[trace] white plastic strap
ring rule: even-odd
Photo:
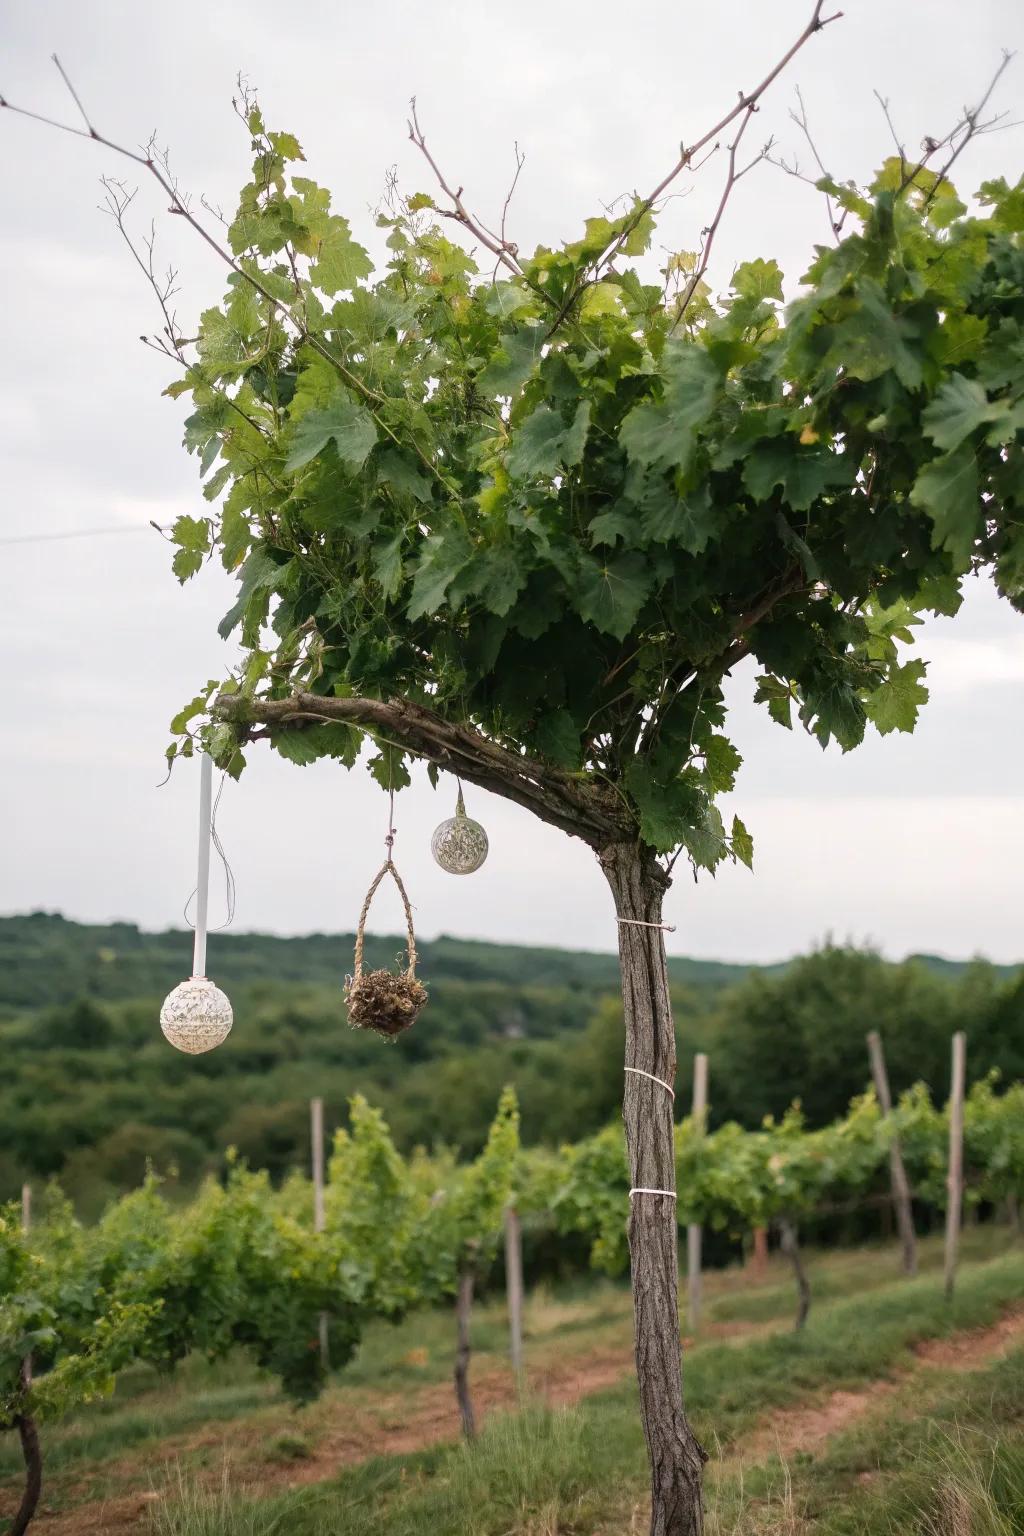
[[[666,1196],[673,1199],[677,1199],[677,1195],[675,1191],[641,1187],[630,1188],[629,1195],[630,1199],[635,1195],[641,1194]]]
[[[196,914],[194,942],[193,975],[201,977],[205,976],[208,915],[209,874],[211,833],[212,777],[212,760],[204,751],[200,758],[200,799]]]
[[[669,1093],[670,1097],[674,1100],[675,1096],[674,1088],[667,1082],[644,1070],[627,1066],[624,1068],[624,1072],[642,1076],[661,1086]]]
[[[676,931],[675,925],[671,925],[663,923],[654,923],[643,920],[620,918],[616,919],[620,925],[627,925],[642,926],[650,928],[659,929],[666,932],[673,933]]]

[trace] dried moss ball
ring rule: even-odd
[[[223,1043],[232,1029],[233,1017],[231,1005],[226,995],[209,978],[193,976],[180,984],[168,996],[161,1007],[160,1023],[163,1034],[170,1044],[180,1051],[190,1054],[202,1054]]]
[[[408,1029],[415,1021],[427,1000],[427,990],[415,977],[405,973],[397,975],[386,970],[376,970],[364,973],[357,979],[349,979],[346,986],[349,1023],[355,1028],[373,1030],[386,1038],[393,1038]]]

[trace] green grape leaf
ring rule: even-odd
[[[377,441],[377,430],[373,419],[364,407],[354,402],[346,392],[339,388],[330,404],[324,408],[307,410],[292,429],[290,449],[285,464],[286,471],[293,472],[303,467],[320,454],[333,441],[340,459],[353,471],[360,469]]]
[[[805,700],[800,710],[800,719],[810,728],[824,750],[831,739],[835,739],[844,753],[858,745],[863,738],[866,715],[864,706],[853,687],[845,678],[837,677],[804,689]]]
[[[720,384],[719,370],[711,355],[699,344],[677,343],[667,350],[665,364],[666,384],[662,401],[637,405],[623,418],[618,437],[631,461],[642,465],[666,467],[686,466],[695,445],[697,431],[710,417],[714,409]]]
[[[730,837],[730,843],[733,855],[749,869],[753,866],[754,847],[752,838],[744,824],[738,816],[734,816]]]
[[[582,457],[589,422],[590,402],[585,400],[580,403],[570,426],[566,427],[560,413],[545,405],[538,406],[515,431],[507,462],[509,474],[522,479],[540,475],[554,476],[561,466],[574,467]]]
[[[336,215],[330,217],[319,242],[316,259],[310,268],[310,276],[318,288],[329,295],[354,289],[359,279],[368,277],[373,272],[373,263],[366,250],[352,239],[349,224],[345,218]]]
[[[578,767],[580,759],[580,729],[566,709],[547,711],[538,722],[537,737],[539,748],[545,756],[561,766],[572,769]]]
[[[501,339],[501,345],[486,368],[482,370],[475,382],[484,393],[497,396],[514,396],[518,393],[540,360],[545,339],[544,326],[537,324],[527,324],[516,330],[505,334]]]
[[[472,557],[472,551],[465,534],[456,526],[443,533],[431,535],[424,543],[424,552],[415,570],[412,593],[407,610],[408,619],[413,620],[435,612],[442,606],[449,587]]]
[[[911,732],[915,729],[919,708],[928,701],[929,693],[923,681],[926,673],[926,665],[922,660],[912,659],[902,666],[896,665],[891,667],[885,682],[864,700],[864,709],[880,734],[885,735],[893,731]]]
[[[674,544],[693,555],[701,555],[717,531],[716,514],[708,484],[703,483],[684,495],[679,495],[667,481],[659,490],[645,499],[642,521],[645,534],[656,543]]]
[[[373,558],[374,576],[379,583],[385,596],[389,601],[394,599],[401,586],[403,575],[403,563],[402,554],[406,535],[403,529],[383,544],[375,548]]]
[[[978,382],[955,372],[938,390],[934,399],[923,412],[922,419],[927,435],[943,450],[954,450],[981,425],[993,421],[1003,413],[1006,408],[999,402],[990,402],[985,391]]]
[[[928,513],[933,523],[932,540],[934,547],[949,549],[961,571],[968,569],[981,525],[981,515],[976,456],[968,446],[961,447],[928,462],[919,473],[910,494],[911,502]]]
[[[577,606],[581,616],[599,629],[621,640],[627,634],[637,618],[650,589],[652,576],[643,557],[636,553],[625,553],[601,561],[591,556],[581,556],[577,593]]]
[[[801,447],[795,438],[786,437],[757,442],[743,464],[743,483],[758,502],[767,500],[776,487],[781,487],[784,500],[795,511],[806,511],[827,488],[850,484],[854,468],[844,457],[826,450]]]
[[[206,555],[210,549],[210,525],[208,519],[196,519],[186,515],[180,515],[171,528],[171,540],[178,547],[172,561],[172,570],[182,584],[201,569]]]

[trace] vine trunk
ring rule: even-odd
[[[669,881],[651,851],[635,843],[615,843],[601,851],[600,860],[614,897],[619,933],[619,951],[625,1022],[625,1079],[623,1109],[631,1189],[666,1193],[634,1193],[630,1199],[629,1242],[634,1313],[635,1354],[642,1420],[651,1468],[651,1536],[701,1536],[703,1529],[702,1471],[706,1456],[691,1429],[684,1411],[678,1297],[678,1241],[676,1216],[673,1096],[664,1085],[674,1085],[676,1052],[662,928],[662,900]]]
[[[780,1245],[783,1253],[788,1257],[793,1268],[798,1297],[798,1308],[795,1324],[795,1331],[801,1331],[805,1325],[811,1305],[811,1289],[802,1260],[797,1229],[795,1223],[787,1217],[779,1220]]]
[[[472,1259],[464,1259],[459,1271],[456,1305],[457,1343],[454,1371],[455,1386],[463,1432],[467,1439],[472,1440],[475,1435],[475,1419],[469,1384],[469,1370],[471,1355],[470,1326],[475,1280],[475,1271]]]
[[[19,1436],[26,1473],[25,1486],[21,1503],[10,1528],[10,1536],[24,1536],[36,1512],[42,1489],[42,1457],[37,1427],[33,1417],[27,1414],[16,1417],[15,1423]]]

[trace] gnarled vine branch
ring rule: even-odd
[[[283,699],[250,699],[238,694],[221,694],[212,708],[216,718],[236,724],[276,729],[328,721],[352,725],[386,739],[405,750],[528,809],[543,820],[599,848],[637,835],[635,822],[613,792],[598,785],[581,783],[570,775],[526,755],[514,753],[470,726],[453,724],[426,707],[406,699],[379,700],[370,698],[325,696],[298,691]]]

